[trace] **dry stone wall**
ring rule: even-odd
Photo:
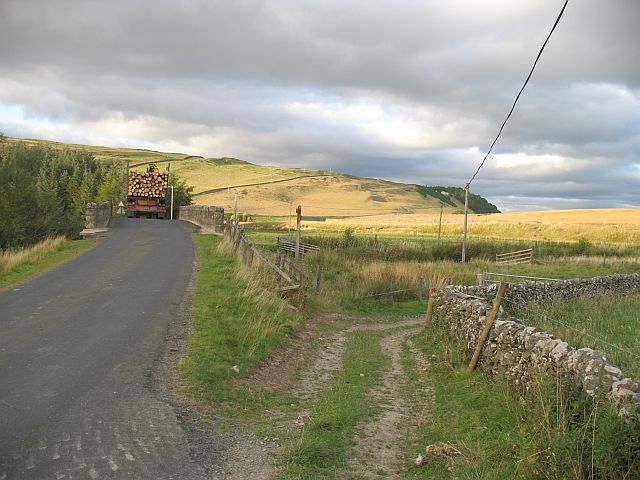
[[[575,298],[615,293],[619,294],[640,292],[640,274],[621,275],[616,274],[609,276],[604,276],[582,279],[565,280],[553,282],[539,282],[527,281],[509,285],[505,298],[513,303],[523,305],[534,302],[538,302],[553,298],[563,302]],[[478,296],[488,299],[493,299],[497,290],[497,284],[484,287],[451,286],[454,290],[464,292],[470,295]]]
[[[626,416],[635,411],[640,413],[640,380],[627,378],[619,368],[615,366],[604,352],[587,348],[576,349],[564,341],[543,330],[526,325],[520,320],[509,315],[501,309],[481,356],[479,367],[499,377],[506,378],[527,389],[536,370],[545,370],[573,378],[577,386],[592,396],[598,391],[605,393],[617,408],[620,416]],[[492,306],[491,302],[495,295],[497,286],[485,287],[447,286],[440,295],[439,314],[445,318],[451,334],[465,339],[468,350],[473,351]],[[633,274],[558,282],[527,282],[509,286],[504,298],[521,304],[552,298],[564,300],[599,293],[640,293],[640,275]]]
[[[189,206],[182,206],[178,208],[178,218],[182,220],[188,221],[208,230],[212,230],[217,233],[224,234],[224,207],[201,205],[191,205]]]
[[[112,203],[108,201],[106,202],[97,203],[93,202],[87,203],[85,213],[85,228],[88,229],[104,228],[108,227],[112,213]]]

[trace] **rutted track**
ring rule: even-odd
[[[342,329],[322,340],[309,365],[297,379],[285,379],[292,375],[291,363],[301,362],[300,344],[280,355],[286,362],[275,361],[258,375],[260,381],[269,383],[269,376],[279,380],[283,389],[302,401],[302,405],[312,408],[314,404],[332,384],[334,376],[341,370],[350,335],[355,332],[368,331],[381,332],[380,343],[383,355],[389,356],[390,366],[383,372],[382,382],[368,393],[369,400],[380,407],[379,413],[358,425],[354,440],[355,446],[347,453],[349,460],[347,469],[338,474],[338,478],[402,478],[407,466],[402,463],[407,459],[403,447],[417,425],[427,417],[433,391],[428,381],[428,361],[408,338],[421,330],[422,318],[402,320],[380,323],[359,323]],[[277,430],[282,432],[303,429],[312,414],[304,408],[295,418],[279,412],[268,412],[272,419],[278,423]],[[403,361],[408,358],[419,379],[407,390],[408,376]],[[252,474],[251,478],[262,479],[276,478],[276,468],[270,467],[257,476]],[[269,456],[279,449],[273,448],[262,455],[261,464],[274,465],[274,459]],[[235,465],[240,468],[237,478],[249,478],[250,470],[246,471],[247,476],[243,477],[242,465]],[[331,317],[343,321],[350,318],[339,316]]]

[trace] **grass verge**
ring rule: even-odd
[[[4,290],[44,273],[92,248],[96,243],[97,239],[73,240],[66,240],[63,236],[47,239],[35,245],[18,250],[4,252],[0,257],[0,291]]]
[[[343,370],[338,373],[332,386],[326,393],[322,395],[310,412],[310,419],[304,428],[300,437],[284,455],[283,478],[310,479],[334,478],[347,468],[347,452],[353,441],[356,425],[363,419],[374,414],[377,408],[367,399],[367,393],[372,387],[380,382],[381,370],[388,362],[388,358],[383,355],[378,340],[379,332],[355,332],[350,336],[344,358]]]
[[[187,392],[197,399],[213,404],[223,402],[230,406],[255,402],[244,388],[239,388],[251,369],[271,352],[283,344],[288,336],[302,322],[302,316],[288,308],[287,304],[273,293],[251,284],[247,277],[238,273],[235,255],[226,249],[221,239],[214,236],[195,234],[194,239],[198,255],[199,267],[192,311],[194,330],[190,340],[190,348],[181,368]]]
[[[409,451],[426,456],[424,464],[411,470],[408,477],[423,479],[449,479],[453,477],[464,479],[589,479],[596,478],[619,479],[640,478],[640,440],[638,419],[625,424],[618,419],[614,407],[604,398],[588,399],[571,385],[546,373],[538,375],[527,392],[520,391],[505,381],[489,377],[482,372],[467,372],[468,357],[463,344],[447,337],[440,319],[436,318],[430,329],[429,338],[417,337],[416,343],[432,361],[430,376],[435,390],[435,398],[429,418],[421,425]]]

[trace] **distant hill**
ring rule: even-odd
[[[456,202],[464,204],[464,198],[465,196],[464,189],[460,187],[450,187],[436,186],[432,187],[426,186],[418,186],[419,191],[425,195],[433,196],[439,199],[443,202],[451,206],[455,206]],[[468,201],[468,207],[475,213],[481,214],[496,213],[500,213],[497,207],[486,200],[486,199],[479,195],[469,192]]]
[[[170,164],[170,171],[178,174],[194,187],[194,199],[197,203],[219,205],[232,210],[237,199],[239,212],[257,215],[286,216],[299,205],[303,206],[304,215],[311,215],[331,217],[344,217],[389,214],[422,214],[439,212],[440,206],[444,204],[444,211],[449,214],[464,208],[464,190],[457,187],[429,187],[361,177],[322,170],[312,170],[301,168],[283,168],[257,165],[234,158],[206,158],[178,153],[168,153],[149,150],[98,146],[88,146],[39,140],[7,138],[8,142],[29,145],[43,145],[56,149],[82,149],[91,153],[99,160],[127,163],[135,169],[144,169],[148,163]],[[479,195],[471,194],[469,198],[469,209],[475,213],[497,213],[497,208]]]

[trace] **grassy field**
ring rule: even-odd
[[[282,168],[257,165],[240,160],[223,158],[219,159],[213,158],[193,158],[175,165],[175,171],[186,179],[188,183],[195,186],[194,192],[198,193],[205,190],[240,185],[269,182],[293,178],[300,176],[309,176],[329,174],[329,172],[297,168]]]
[[[364,261],[360,258],[333,252],[326,252],[305,259],[313,281],[318,268],[321,268],[322,282],[321,292],[313,298],[320,310],[338,307],[346,311],[359,312],[371,312],[381,308],[388,308],[388,303],[400,308],[406,301],[418,298],[421,290],[425,292],[429,287],[444,284],[474,284],[478,273],[488,271],[498,273],[561,279],[582,278],[619,273],[640,273],[640,264],[636,259],[611,261],[606,263],[594,262],[589,259],[576,259],[572,261],[560,261],[541,264],[511,266],[501,268],[492,263],[480,261],[473,261],[465,264],[451,261],[412,261],[382,260]],[[390,299],[372,299],[367,296],[388,292],[405,290]],[[416,308],[425,308],[419,304]]]
[[[477,215],[470,215],[468,221],[469,238],[529,239],[539,241],[578,241],[582,238],[594,243],[640,245],[640,208],[618,209],[566,210]],[[325,224],[314,224],[308,226],[318,231],[333,231],[348,228],[361,233],[391,233],[436,236],[438,231],[439,215],[435,214],[425,215],[393,214],[395,215],[376,215],[343,219],[328,219]],[[463,229],[463,216],[458,214],[444,214],[442,220],[442,235],[446,237],[461,237]]]
[[[345,245],[303,258],[313,285],[317,267],[323,267],[320,292],[307,288],[303,310],[295,312],[273,293],[273,280],[257,271],[245,270],[218,238],[196,235],[200,268],[194,306],[194,331],[190,351],[182,367],[187,391],[233,421],[249,426],[259,438],[269,438],[280,446],[273,463],[278,467],[278,478],[353,478],[355,445],[362,445],[361,426],[375,421],[388,406],[384,401],[372,400],[371,391],[379,387],[391,360],[381,347],[402,315],[423,315],[427,298],[417,299],[415,293],[422,285],[473,282],[477,273],[496,265],[482,260],[464,264],[452,261],[402,261],[395,256],[415,250],[415,243],[401,239],[389,259],[389,249],[343,235],[331,238]],[[468,373],[466,349],[452,338],[436,316],[427,335],[414,336],[412,340],[429,364],[426,383],[436,393],[431,404],[424,396],[424,363],[418,368],[416,355],[404,344],[402,359],[408,382],[402,382],[403,398],[413,400],[407,415],[420,421],[403,435],[400,447],[405,456],[398,478],[445,479],[633,478],[640,468],[636,454],[637,426],[619,422],[613,408],[604,400],[588,401],[570,388],[563,388],[550,377],[540,376],[528,393],[477,372]],[[563,278],[640,270],[636,257],[550,257],[543,263],[511,267],[509,272]],[[315,359],[335,350],[334,334],[344,332],[343,357],[315,396],[300,396],[290,385],[310,370],[314,379]],[[595,301],[604,305],[597,315],[611,314],[611,323],[598,332],[613,342],[637,330],[637,318],[627,314],[638,311],[638,298],[619,303],[626,316],[617,314],[603,298]],[[268,377],[260,361],[287,345],[288,335],[301,329],[314,331],[302,341],[303,354],[286,352],[284,364],[292,362],[289,375],[276,368],[275,378]],[[414,294],[380,299],[366,297],[367,293],[397,288],[410,288]],[[249,231],[249,238],[272,242],[272,232]],[[371,330],[348,330],[354,324],[376,326]],[[424,460],[420,466],[414,466],[415,455],[422,452]],[[339,312],[350,316],[323,316],[322,312]],[[373,460],[371,473],[382,475]],[[622,328],[635,321],[631,331]],[[423,409],[428,415],[413,415]],[[283,365],[277,360],[266,365]],[[638,348],[633,342],[624,347]],[[567,311],[579,309],[570,304]]]
[[[387,308],[384,300],[371,300],[366,296],[393,291],[408,291],[396,295],[395,299],[414,300],[432,284],[444,282],[454,284],[475,284],[478,273],[487,272],[560,279],[581,278],[618,273],[640,273],[640,251],[636,248],[615,246],[587,247],[599,254],[595,256],[584,255],[579,244],[547,242],[536,246],[536,260],[533,264],[515,265],[499,265],[492,261],[496,252],[517,250],[531,245],[493,240],[472,241],[468,250],[470,261],[464,264],[458,261],[460,254],[460,243],[391,235],[362,235],[339,233],[334,234],[305,232],[303,240],[323,247],[321,253],[302,257],[313,283],[320,269],[322,287],[318,295],[312,297],[318,309],[339,307],[350,311],[373,312],[383,304]],[[266,249],[275,250],[276,236],[284,233],[276,230],[248,229],[248,234],[252,241]],[[396,308],[406,303],[395,302]]]
[[[521,306],[506,305],[517,317],[523,319],[527,323],[542,328],[567,341],[575,347],[589,347],[606,352],[616,365],[620,367],[626,375],[635,378],[640,378],[640,311],[640,294],[625,296],[601,295],[591,298],[576,299],[565,303],[551,302]]]
[[[0,254],[0,291],[7,289],[43,273],[85,252],[96,244],[96,239],[74,240],[67,240],[62,237],[52,238],[35,245],[14,251],[8,251]]]

